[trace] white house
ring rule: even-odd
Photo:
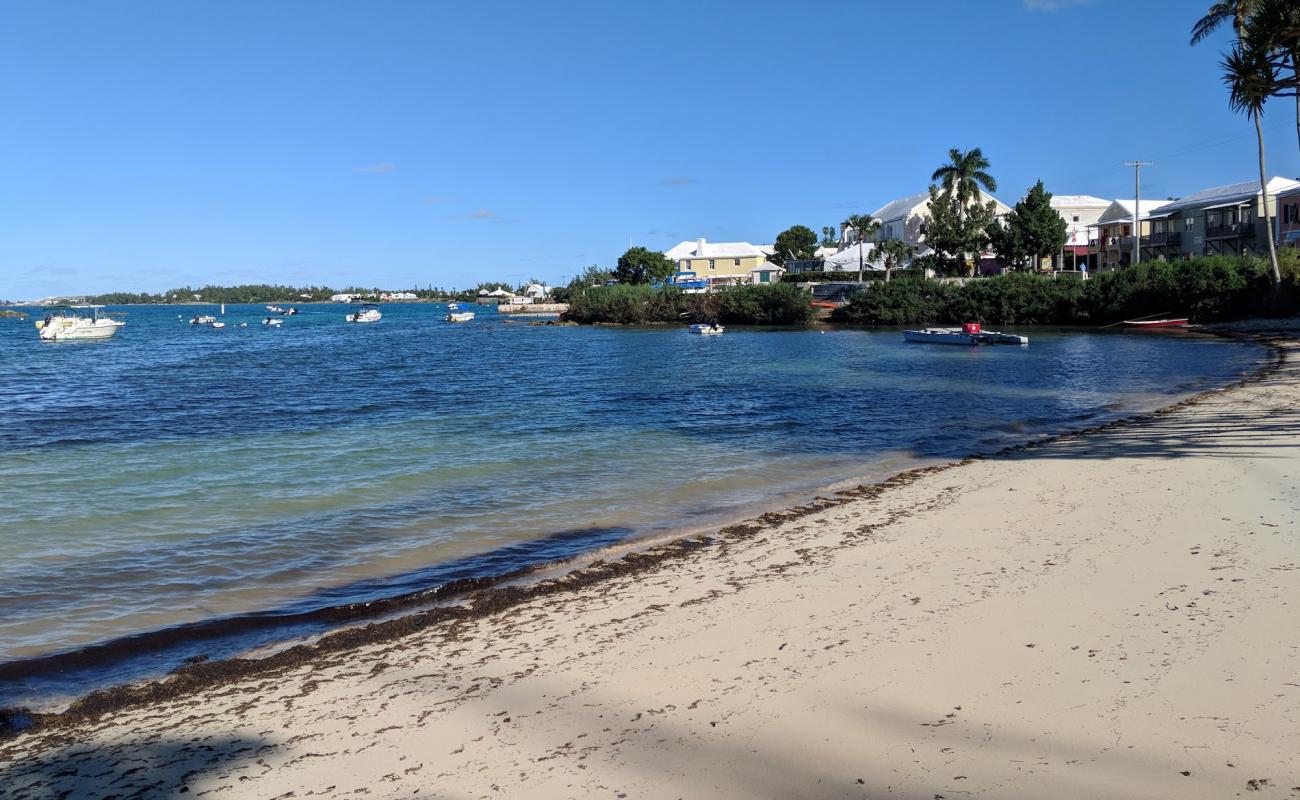
[[[871,216],[882,224],[876,238],[880,240],[900,239],[914,245],[921,245],[925,239],[922,230],[930,215],[929,203],[930,195],[928,191],[891,201],[875,211]],[[995,203],[995,214],[999,219],[1009,213],[1010,207],[985,192],[980,190],[978,200],[982,204],[991,201]],[[849,230],[850,237],[844,240],[848,242],[856,241],[856,236]]]
[[[756,246],[747,242],[733,242],[711,243],[701,238],[694,241],[684,241],[665,252],[665,256],[676,263],[680,272],[691,272],[715,285],[728,285],[761,281],[761,274],[767,274],[770,283],[773,267],[767,257],[772,251],[771,246]]]
[[[523,294],[535,300],[540,300],[546,298],[551,292],[551,288],[542,283],[531,283],[523,288]]]

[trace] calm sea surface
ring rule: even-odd
[[[1252,370],[1266,355],[1259,347],[1209,338],[1031,330],[1030,348],[903,345],[899,332],[730,330],[724,337],[693,337],[683,330],[537,327],[482,309],[469,325],[444,323],[445,305],[387,305],[378,325],[345,325],[343,306],[306,306],[279,329],[263,327],[261,306],[229,306],[224,330],[190,327],[186,319],[214,307],[129,307],[126,327],[111,341],[61,344],[38,342],[31,321],[0,320],[0,604],[0,703],[80,690],[91,672],[100,680],[162,669],[193,653],[222,654],[322,624],[312,613],[564,558],[634,538],[713,525],[760,509],[787,505],[838,481],[883,476],[922,461],[998,449],[1007,443],[1165,404],[1173,397],[1224,383]],[[99,657],[64,664],[32,660],[65,653],[94,653]]]

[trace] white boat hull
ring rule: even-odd
[[[105,339],[114,336],[119,328],[126,324],[114,320],[102,319],[93,322],[79,319],[71,322],[61,318],[56,318],[48,324],[40,324],[39,333],[39,339],[47,341],[67,341]]]
[[[1029,337],[992,331],[984,331],[977,333],[968,333],[959,328],[927,328],[922,330],[912,330],[904,331],[904,341],[911,343],[944,344],[973,346],[985,344],[1000,344],[1029,345]]]
[[[446,315],[445,320],[454,323],[462,323],[470,321],[475,318],[475,312],[459,312]]]
[[[689,329],[689,333],[700,335],[722,335],[725,331],[725,327],[718,325],[714,325],[692,324]]]

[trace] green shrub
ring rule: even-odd
[[[858,282],[859,274],[856,270],[851,271],[812,271],[795,274],[786,273],[781,276],[781,281],[787,283],[853,282]],[[863,281],[883,280],[884,272],[874,272],[868,269],[863,274]],[[900,274],[896,270],[895,275]]]
[[[794,285],[776,283],[733,287],[709,294],[686,294],[675,288],[624,284],[576,289],[569,299],[570,307],[564,318],[581,323],[616,323],[627,324],[720,322],[724,324],[791,325],[806,324],[812,317],[809,295]]]
[[[890,325],[977,322],[988,324],[1104,324],[1128,319],[1165,314],[1189,316],[1193,321],[1208,321],[1256,315],[1294,314],[1300,306],[1300,290],[1295,279],[1287,279],[1279,290],[1271,285],[1266,267],[1260,259],[1213,256],[1173,262],[1144,262],[1135,267],[1096,275],[1086,282],[1054,279],[1050,276],[1019,273],[969,281],[960,285],[913,277],[873,286],[857,294],[833,316],[837,320],[855,324]]]

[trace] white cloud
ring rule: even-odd
[[[484,220],[496,218],[498,215],[496,212],[485,209],[478,209],[470,213],[470,218],[476,220]]]
[[[378,163],[357,168],[356,171],[362,173],[377,174],[393,172],[396,168],[394,164],[387,162]]]

